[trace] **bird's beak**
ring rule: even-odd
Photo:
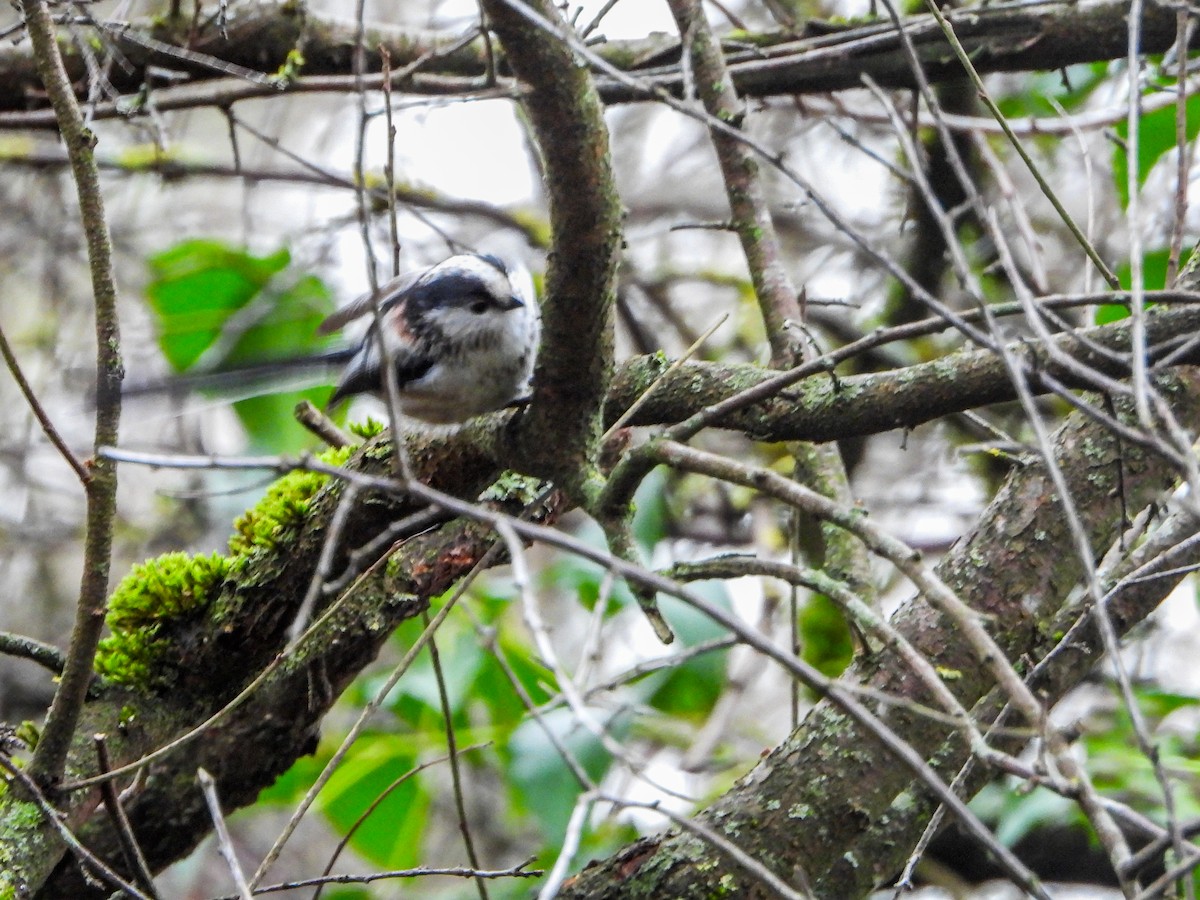
[[[523,300],[516,295],[509,295],[501,305],[501,310],[508,311],[523,307],[525,304]]]

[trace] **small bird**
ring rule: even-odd
[[[396,368],[401,410],[406,416],[437,424],[456,423],[518,402],[526,396],[535,360],[540,333],[539,311],[528,272],[511,269],[497,257],[485,254],[458,254],[426,269],[405,274],[380,287],[376,296],[381,314],[351,353],[329,405],[360,392],[384,396],[383,359],[390,355]],[[325,335],[372,311],[371,295],[366,295],[327,318],[318,330]]]
[[[374,296],[380,312],[359,342],[317,354],[280,358],[253,365],[175,376],[166,381],[127,385],[122,389],[126,397],[182,390],[244,388],[260,382],[275,383],[287,373],[344,367],[329,406],[356,394],[371,393],[386,399],[382,360],[389,357],[395,365],[401,410],[408,417],[435,424],[452,424],[520,402],[528,393],[540,337],[540,313],[529,272],[487,254],[457,254],[435,265],[404,274],[381,286]],[[365,295],[329,316],[317,330],[328,335],[373,312],[372,294]]]

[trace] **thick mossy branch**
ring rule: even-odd
[[[500,0],[485,0],[484,8],[504,48],[509,66],[527,88],[521,96],[542,156],[553,239],[546,279],[542,321],[542,344],[537,364],[532,401],[519,420],[518,440],[521,463],[531,472],[551,480],[586,507],[599,490],[595,462],[601,430],[600,412],[612,372],[615,283],[621,240],[621,206],[616,187],[603,108],[590,74],[563,41]],[[528,4],[552,29],[568,29],[554,4],[545,0]]]
[[[192,558],[179,555],[150,562],[141,584],[125,583],[114,599],[114,636],[104,658],[106,673],[117,676],[86,703],[68,765],[70,779],[96,774],[92,733],[107,733],[113,766],[128,764],[190,730],[216,712],[277,657],[288,641],[288,629],[308,590],[332,518],[342,500],[344,481],[325,477],[318,487],[305,472],[283,479],[245,519],[233,543],[239,552],[224,558]],[[400,622],[416,614],[457,581],[493,543],[490,528],[453,521],[393,547],[390,566],[381,566],[348,595],[321,628],[283,661],[257,689],[219,723],[148,768],[150,776],[128,808],[148,857],[156,869],[189,851],[212,824],[193,780],[196,765],[204,765],[217,779],[223,802],[232,808],[249,803],[299,756],[312,750],[323,713]],[[487,438],[503,423],[482,421],[454,435],[413,437],[408,444],[413,471],[436,488],[461,497],[475,497],[500,474]],[[349,550],[362,546],[416,509],[401,497],[361,490],[348,517],[334,571],[340,571]],[[51,897],[92,897],[69,858],[48,882],[58,854],[39,851],[38,859],[21,863],[30,886]],[[94,816],[95,788],[67,794],[63,806],[82,834],[111,859],[120,855],[106,816]],[[364,444],[346,466],[379,478],[391,476],[391,445],[378,437]],[[526,495],[509,493],[489,501],[519,513]],[[153,607],[164,613],[155,625]]]
[[[964,350],[927,363],[874,374],[834,378],[822,371],[712,423],[762,440],[823,442],[916,426],[956,412],[1012,400],[1017,396],[1004,362],[993,352]],[[629,424],[644,425],[675,423],[779,375],[755,365],[692,362],[663,377],[667,367],[662,358],[646,355],[620,366],[606,402],[605,419],[611,423],[653,385],[654,389]],[[1118,379],[1129,375],[1128,365],[1091,349],[1086,342],[1128,354],[1130,327],[1129,320],[1055,337],[1058,348],[1071,354],[1082,366]],[[1145,320],[1152,362],[1175,345],[1170,342],[1200,330],[1200,306],[1152,309]],[[1028,341],[1010,346],[1012,355],[1030,364],[1029,388],[1038,394],[1049,390],[1042,376],[1051,376],[1069,388],[1091,387],[1055,361],[1036,342]],[[1200,350],[1192,349],[1172,363],[1200,363]]]
[[[106,621],[111,634],[100,642],[95,662],[95,671],[108,681],[146,689],[165,689],[174,684],[177,673],[169,632],[172,625],[203,614],[210,606],[229,572],[229,560],[220,554],[197,556],[176,552],[136,565],[117,587],[110,598]]]
[[[312,500],[330,478],[323,473],[306,470],[296,470],[273,483],[260,502],[237,519],[234,524],[234,533],[229,542],[229,552],[235,558],[244,558],[256,551],[270,551],[302,526],[309,512]],[[358,449],[358,444],[325,451],[317,457],[321,462],[337,466],[345,464]]]
[[[96,672],[109,681],[142,690],[164,690],[174,687],[183,671],[185,654],[177,645],[185,633],[219,624],[228,616],[220,600],[230,577],[229,591],[238,591],[237,581],[255,554],[268,554],[295,541],[306,524],[315,496],[330,481],[327,474],[300,469],[283,476],[270,486],[261,500],[235,521],[227,555],[217,554],[194,556],[183,553],[169,553],[134,567],[109,598],[106,620],[111,635],[101,641],[95,664]],[[343,465],[359,448],[355,446],[327,450],[317,458],[328,465]]]

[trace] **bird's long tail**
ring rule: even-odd
[[[248,365],[200,371],[190,371],[155,379],[126,381],[122,389],[123,397],[135,397],[168,394],[185,394],[198,391],[229,392],[244,392],[248,389],[257,393],[279,388],[280,384],[298,376],[310,376],[303,379],[311,385],[313,376],[332,375],[357,352],[354,347],[344,347],[307,355],[281,358]]]

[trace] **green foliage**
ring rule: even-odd
[[[723,650],[701,654],[653,675],[645,681],[649,693],[645,703],[663,713],[697,721],[707,717],[726,686],[728,651]],[[663,613],[668,616],[680,644],[689,648],[724,635],[724,631],[700,612],[672,597],[663,597],[659,600]],[[690,586],[715,605],[728,610],[729,600],[723,583],[707,582]]]
[[[1007,118],[1048,116],[1057,114],[1053,101],[1068,111],[1079,107],[1105,80],[1108,73],[1108,63],[1101,62],[1073,65],[1065,69],[1033,74],[1022,79],[1022,90],[999,99],[998,106]]]
[[[840,608],[830,598],[820,595],[812,595],[801,607],[798,613],[798,630],[802,647],[801,657],[828,676],[837,676],[848,666],[853,656],[854,644],[851,631]]]
[[[313,276],[299,276],[289,272],[290,255],[285,248],[261,258],[214,240],[188,240],[148,259],[151,277],[145,293],[155,317],[161,350],[168,362],[178,373],[196,368],[219,372],[262,363],[281,356],[303,356],[328,347],[329,339],[317,336],[317,327],[334,307],[328,286]],[[329,387],[273,393],[265,386],[258,395],[239,400],[233,406],[254,448],[267,452],[292,452],[311,444],[311,436],[294,420],[293,409],[302,398],[321,406],[329,397]]]
[[[422,839],[432,797],[428,783],[413,773],[420,750],[407,736],[368,730],[357,740],[342,764],[321,792],[317,807],[342,834],[354,833],[348,845],[358,854],[382,867],[391,868],[410,867],[421,863]],[[315,755],[300,759],[268,789],[259,795],[259,802],[271,804],[288,804],[304,794],[332,757],[336,741],[325,741]]]
[[[152,279],[145,290],[159,327],[159,344],[167,360],[176,371],[187,371],[219,339],[230,316],[247,306],[290,261],[288,251],[281,250],[266,257],[255,257],[216,241],[193,240],[182,243],[148,260]]]
[[[599,737],[580,723],[576,714],[565,706],[542,714],[540,721],[528,719],[516,730],[504,749],[511,800],[517,809],[532,815],[546,842],[560,842],[582,788],[573,771],[564,760],[556,744],[564,745],[592,781],[601,781],[613,760]],[[629,725],[627,716],[609,717],[595,710],[597,722],[620,741]]]
[[[1165,822],[1161,786],[1154,774],[1151,761],[1141,749],[1130,718],[1114,685],[1114,708],[1094,712],[1081,739],[1093,785],[1100,794],[1123,802],[1160,823]],[[1200,814],[1200,742],[1193,724],[1200,699],[1143,686],[1135,688],[1135,697],[1164,769],[1172,774],[1176,815],[1182,822],[1193,819]],[[1010,847],[1043,825],[1086,825],[1077,803],[1041,787],[1027,792],[1013,790],[1007,779],[990,784],[972,802],[972,808],[986,821],[996,824],[997,838]]]
[[[1137,185],[1143,185],[1158,160],[1176,145],[1176,107],[1172,105],[1140,116],[1138,127]],[[1126,142],[1130,139],[1127,120],[1122,120],[1114,128],[1123,143],[1114,145],[1113,156],[1113,172],[1114,182],[1123,207],[1129,204],[1129,162]],[[1200,96],[1193,95],[1187,98],[1185,106],[1186,132],[1188,141],[1194,140],[1200,131]]]
[[[1162,290],[1166,288],[1169,257],[1169,248],[1162,248],[1144,253],[1142,269],[1142,286],[1144,290]],[[1095,315],[1095,324],[1100,325],[1108,324],[1130,316],[1128,307],[1123,304],[1104,304],[1097,307]],[[1132,290],[1132,265],[1127,262],[1117,269],[1117,273],[1121,288],[1126,291]],[[1191,253],[1188,248],[1181,253],[1180,267],[1187,263]]]
[[[649,553],[667,536],[669,515],[666,497],[667,475],[665,468],[661,467],[651,472],[642,482],[635,495],[635,512],[631,527],[634,537],[645,553]]]
[[[995,823],[995,834],[1002,844],[1011,847],[1040,827],[1070,824],[1083,824],[1083,818],[1072,801],[1044,788],[1039,787],[1027,792],[1013,790],[1011,784],[1002,781],[989,784],[972,800],[971,807],[985,822]]]
[[[424,781],[410,775],[417,759],[404,738],[376,733],[368,740],[357,741],[351,750],[344,765],[333,775],[321,796],[321,810],[343,834],[357,824],[350,845],[356,852],[377,864],[389,868],[411,867],[421,862],[422,838],[432,796]],[[370,815],[360,822],[361,817],[373,806]]]
[[[302,52],[294,47],[288,54],[285,61],[272,77],[273,81],[281,87],[291,84],[299,78],[306,62]]]
[[[1129,715],[1122,704],[1091,723],[1084,737],[1093,782],[1102,795],[1115,797],[1161,822],[1166,814],[1161,799],[1161,789],[1149,759],[1141,750]],[[1143,686],[1135,688],[1135,696],[1164,770],[1172,773],[1176,815],[1182,820],[1190,820],[1200,814],[1200,743],[1193,723],[1200,706],[1199,698]]]
[[[347,425],[347,430],[351,433],[360,438],[364,443],[374,437],[383,432],[386,428],[385,424],[373,418],[369,417],[365,420],[360,422],[352,422]]]
[[[162,633],[171,620],[193,615],[207,608],[217,594],[228,573],[228,559],[218,554],[196,556],[175,552],[133,567],[110,597],[106,619],[111,634],[100,642],[95,662],[95,671],[111,681],[145,687],[165,687],[173,681],[174,670],[163,662],[171,642]]]

